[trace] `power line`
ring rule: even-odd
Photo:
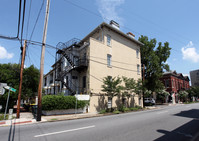
[[[42,43],[37,41],[28,40],[26,41],[30,43],[28,44],[36,45],[40,45],[41,47]],[[56,47],[48,44],[44,44],[46,45],[46,47],[54,49],[58,49]]]
[[[101,18],[104,19],[108,20],[108,21],[112,20],[105,17],[103,17],[97,13],[93,12],[94,11],[88,10],[88,9],[78,5],[68,0],[63,0],[66,2],[72,5],[85,11],[91,14]],[[140,33],[131,29],[131,28],[121,25],[119,26],[124,27],[122,28],[126,29],[133,32],[134,33],[138,34],[139,35],[144,35]],[[184,45],[185,43],[182,41],[170,35],[168,36],[172,38],[176,40],[174,41],[177,41]],[[158,24],[151,22],[152,23],[155,25],[159,25]],[[149,22],[151,20],[145,20]]]
[[[113,60],[110,61],[122,64],[129,65],[137,66],[137,65],[124,62],[117,61]],[[104,60],[106,61],[107,59],[99,57],[91,56],[90,57],[99,59]]]
[[[110,21],[113,19],[109,19],[105,17],[103,17],[100,15],[99,14],[87,9],[87,8],[82,7],[68,0],[64,0],[64,1],[69,3],[70,4],[83,10],[91,14],[106,20]],[[142,34],[129,28],[125,26],[120,25],[120,26],[133,32],[139,35],[143,35]]]
[[[25,12],[26,4],[26,0],[24,0],[23,11],[22,25],[21,32],[21,47],[24,45],[22,45],[23,31],[24,24],[25,16]]]
[[[29,23],[31,10],[32,5],[31,7],[32,3],[32,0],[30,0],[29,9],[28,20],[27,25],[26,38],[27,39],[29,27]]]
[[[22,4],[21,0],[19,2],[19,10],[18,23],[18,27],[17,38],[19,38],[19,32],[20,28],[21,14],[21,4]]]
[[[29,41],[31,41],[33,35],[37,24],[40,16],[41,14],[41,12],[43,8],[44,4],[44,0],[43,1],[42,3],[38,14],[36,20],[32,31],[31,34]]]
[[[48,54],[50,54],[54,59],[55,57],[55,56],[51,54],[48,50],[46,50]]]
[[[120,69],[124,70],[129,71],[137,72],[137,70],[128,69],[120,67],[113,65],[111,65],[111,67]],[[100,64],[108,66],[106,65],[108,64],[100,62],[95,60],[89,59],[89,60]]]

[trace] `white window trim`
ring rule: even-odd
[[[140,53],[139,49],[136,49],[136,58],[139,59],[139,55]]]
[[[111,37],[108,33],[107,35],[107,46],[110,46],[111,48]],[[108,43],[108,39],[110,36],[110,43]]]
[[[112,55],[111,54],[107,54],[107,65],[108,67],[112,67]],[[110,60],[109,61],[109,59],[110,59]]]
[[[137,74],[140,75],[140,66],[141,65],[137,64]]]

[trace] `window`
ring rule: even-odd
[[[136,52],[136,56],[139,60],[139,49],[137,49]]]
[[[109,35],[107,35],[107,45],[110,46],[111,46],[111,36]]]
[[[169,86],[169,80],[165,80],[165,87],[168,88]]]
[[[137,73],[139,76],[140,72],[140,66],[141,65],[137,64]]]
[[[82,80],[83,84],[83,88],[86,88],[86,76],[83,76],[83,82]]]
[[[172,79],[172,88],[174,88],[174,83]]]
[[[44,82],[44,86],[46,86],[47,82],[47,78],[45,78]]]
[[[107,66],[110,67],[111,67],[111,60],[112,56],[109,54],[107,54]]]

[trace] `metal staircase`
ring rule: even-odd
[[[55,65],[55,67],[59,66],[61,69],[61,64],[59,63],[63,62],[60,60],[64,57],[69,62],[70,66],[64,70],[60,69],[62,71],[58,72],[57,78],[54,80],[59,81],[61,81],[64,86],[68,89],[73,96],[76,92],[77,87],[73,84],[71,80],[67,80],[67,82],[64,81],[64,76],[65,76],[71,71],[81,65],[78,64],[81,64],[82,60],[83,59],[78,59],[78,63],[74,61],[73,49],[76,47],[80,47],[80,40],[79,40],[75,38],[65,43],[60,42],[60,43],[57,44],[56,60]],[[72,88],[71,85],[73,85],[74,86]],[[57,57],[58,55],[59,57],[58,59]],[[70,84],[70,85],[68,84],[69,82]]]

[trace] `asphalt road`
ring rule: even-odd
[[[107,116],[91,118],[74,120],[61,121],[53,122],[39,123],[27,125],[19,125],[7,127],[0,127],[0,141],[65,141],[154,141],[180,141],[197,140],[196,136],[199,135],[199,104],[190,104],[188,105],[168,106],[160,109],[150,110],[138,112],[134,112],[116,115]]]

